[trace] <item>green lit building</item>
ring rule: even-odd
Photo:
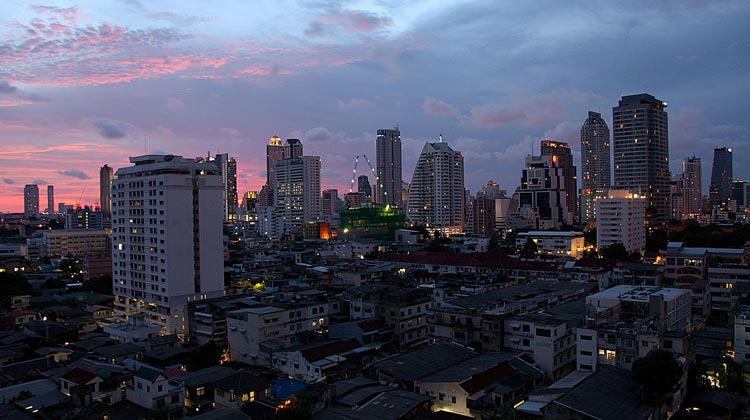
[[[368,206],[343,210],[339,213],[340,219],[338,231],[338,237],[347,239],[362,238],[392,239],[395,234],[395,230],[404,228],[406,224],[406,215],[388,206],[384,207],[376,206]]]

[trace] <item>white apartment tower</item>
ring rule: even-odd
[[[303,223],[320,220],[321,202],[321,159],[317,156],[300,156],[295,158],[286,159],[275,162],[274,167],[274,194],[276,213],[279,218],[279,225],[282,231],[288,231],[292,228],[300,228]]]
[[[430,231],[439,231],[444,235],[456,234],[463,232],[464,214],[464,162],[461,153],[450,148],[447,143],[442,142],[442,135],[440,141],[433,143],[426,142],[424,146],[414,171],[407,206],[407,217],[411,222],[424,225]]]
[[[112,226],[113,288],[116,318],[122,321],[135,314],[143,314],[147,322],[160,326],[163,334],[186,334],[186,306],[188,301],[223,296],[223,201],[224,187],[218,168],[212,163],[169,155],[146,155],[129,158],[134,165],[117,170],[112,185]]]
[[[599,199],[596,203],[597,229],[597,245],[599,249],[621,242],[629,252],[641,252],[645,249],[646,241],[646,227],[645,223],[647,202],[645,197],[623,190],[610,190],[607,198]]]

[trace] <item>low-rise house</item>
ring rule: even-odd
[[[157,336],[160,330],[160,326],[145,323],[143,314],[133,314],[129,316],[127,321],[114,323],[104,327],[102,330],[112,338],[123,343],[137,343],[145,341],[151,337]]]
[[[215,366],[187,373],[175,379],[183,384],[184,388],[184,402],[186,414],[191,415],[210,410],[215,406],[215,385],[224,379],[231,376],[236,373],[236,370],[222,366]]]
[[[255,400],[268,398],[271,381],[268,376],[247,370],[242,369],[214,383],[214,400],[217,406],[239,409],[246,404],[254,402]]]
[[[337,377],[340,370],[344,370],[348,357],[353,354],[355,350],[362,348],[361,344],[356,339],[345,339],[312,344],[273,353],[272,366],[289,376],[310,383],[321,381],[331,377]]]
[[[128,400],[142,407],[172,416],[182,416],[183,410],[183,385],[179,381],[173,380],[167,377],[162,370],[156,369],[146,365],[141,365],[135,370],[132,385],[127,387],[126,394]]]
[[[34,311],[28,310],[14,310],[6,313],[5,315],[12,318],[14,326],[18,326],[40,319],[38,313]]]

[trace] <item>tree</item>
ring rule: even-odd
[[[606,259],[620,261],[628,259],[628,254],[627,250],[623,244],[618,242],[600,249],[599,248],[599,252],[602,257]]]
[[[745,395],[747,394],[744,384],[743,375],[743,370],[742,366],[736,362],[730,357],[725,356],[717,366],[716,365],[715,371],[720,389],[729,393]]]
[[[219,363],[224,353],[224,349],[213,341],[211,341],[194,350],[189,354],[187,364],[188,370],[192,371],[219,365]]]
[[[112,279],[111,275],[107,274],[102,274],[104,275],[97,276],[83,282],[82,289],[84,291],[88,291],[100,294],[107,295],[113,295]]]
[[[665,350],[653,350],[646,356],[638,359],[633,363],[632,370],[633,377],[636,382],[643,386],[644,397],[647,401],[656,402],[661,402],[666,398],[670,398],[672,393],[678,390],[683,371],[682,365],[676,361],[672,353]]]
[[[32,291],[32,287],[28,282],[26,278],[21,274],[4,272],[0,272],[0,297],[7,298],[12,297],[10,296],[27,294]]]
[[[588,246],[596,246],[597,242],[597,228],[592,228],[585,231],[584,230],[584,235],[585,245]]]
[[[522,249],[522,255],[527,256],[532,256],[537,254],[538,252],[538,247],[536,243],[530,238],[528,238]]]

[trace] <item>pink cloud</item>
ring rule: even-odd
[[[457,115],[459,111],[458,108],[443,101],[430,97],[425,97],[424,101],[422,106],[424,114],[434,116],[452,116]]]
[[[527,117],[524,113],[506,106],[488,105],[480,106],[472,107],[469,120],[472,125],[487,128],[494,128],[509,123],[522,121]]]

